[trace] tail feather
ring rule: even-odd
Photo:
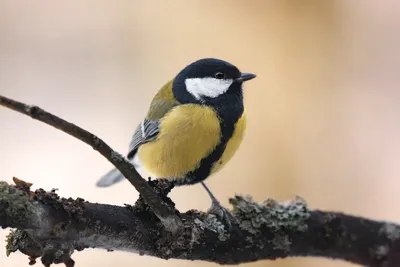
[[[111,170],[104,175],[97,181],[96,186],[101,187],[108,187],[121,181],[125,178],[122,174],[118,169],[115,168]]]
[[[114,168],[105,174],[97,181],[96,186],[99,187],[108,187],[117,183],[125,179],[125,178],[121,172],[118,169]],[[134,166],[137,169],[141,167],[141,163],[137,156],[135,156],[131,161],[131,162]]]

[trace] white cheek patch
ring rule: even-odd
[[[219,79],[208,77],[204,78],[189,78],[185,80],[186,90],[191,94],[200,101],[203,96],[211,98],[215,98],[225,93],[229,88],[233,81],[232,79]]]

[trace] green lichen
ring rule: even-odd
[[[272,240],[272,245],[275,250],[282,250],[286,252],[289,252],[290,250],[291,242],[288,237],[289,236],[278,234],[276,234]]]
[[[12,253],[18,251],[20,251],[25,254],[29,255],[33,257],[39,257],[41,254],[41,245],[35,240],[31,237],[29,235],[26,231],[20,230],[13,230],[7,235],[6,240],[6,255],[8,256]]]
[[[9,227],[12,222],[12,226],[17,226],[27,224],[28,220],[39,219],[38,215],[33,203],[29,199],[28,195],[15,187],[10,185],[5,182],[0,182],[0,226],[5,227]]]
[[[307,225],[306,220],[309,218],[310,214],[306,204],[304,200],[298,197],[292,201],[284,203],[280,203],[274,200],[269,199],[260,204],[253,201],[250,196],[243,197],[241,196],[236,196],[232,199],[230,201],[234,208],[233,212],[237,215],[241,223],[239,227],[253,234],[259,233],[261,227],[267,227],[272,232],[279,232],[283,230],[286,230],[298,232],[303,232],[307,230]],[[284,246],[286,246],[286,242],[284,242]]]
[[[197,226],[199,226],[202,230],[206,229],[214,232],[218,234],[218,237],[220,241],[225,241],[230,238],[228,237],[231,236],[227,233],[226,233],[224,224],[220,222],[216,216],[212,214],[207,214],[207,216],[203,221],[199,219],[195,219],[194,222]]]
[[[9,234],[6,237],[6,256],[8,257],[11,253],[16,252],[19,248],[19,244],[20,240],[23,240],[23,238],[26,234],[25,232],[18,230],[11,230]]]

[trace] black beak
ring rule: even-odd
[[[251,73],[241,73],[241,76],[235,80],[237,81],[235,82],[244,82],[252,79],[256,77],[256,75]]]

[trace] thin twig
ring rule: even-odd
[[[83,129],[76,125],[62,119],[36,106],[31,106],[0,95],[0,105],[8,108],[31,117],[54,127],[82,141],[90,146],[97,151],[116,167],[137,190],[166,228],[173,233],[175,233],[180,229],[182,224],[180,220],[176,215],[174,210],[171,207],[167,206],[135,169],[134,166],[121,155],[115,151],[101,139],[95,135]]]

